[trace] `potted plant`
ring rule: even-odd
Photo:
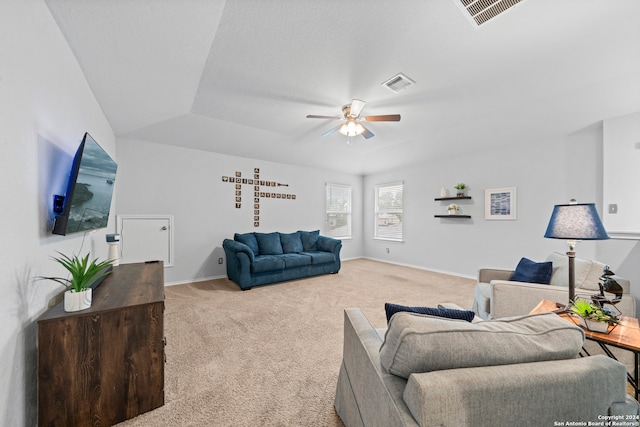
[[[459,207],[457,204],[453,203],[450,203],[447,208],[449,215],[456,215],[456,211],[460,210],[459,209]]]
[[[68,278],[56,277],[40,277],[40,279],[52,280],[62,285],[67,289],[64,295],[64,309],[68,312],[83,310],[91,307],[92,299],[92,289],[90,286],[111,273],[110,267],[114,261],[109,260],[98,262],[97,258],[89,262],[89,253],[83,259],[76,255],[70,256],[58,252],[60,256],[51,258],[63,266],[69,273]]]
[[[457,197],[461,197],[465,196],[465,194],[466,184],[462,183],[459,183],[454,187],[457,191]]]
[[[578,298],[571,304],[570,311],[578,316],[581,325],[590,331],[607,333],[609,325],[616,325],[619,321],[618,316],[611,312],[580,298]]]

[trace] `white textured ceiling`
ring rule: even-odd
[[[515,144],[529,144],[574,132],[600,120],[640,110],[640,0],[526,0],[478,29],[473,27],[453,0],[262,0],[215,1],[211,0],[45,0],[85,74],[117,136],[267,160],[365,174],[456,154]],[[324,138],[320,136],[338,122],[305,118],[307,114],[336,115],[353,97],[367,101],[363,115],[401,113],[400,123],[367,123],[376,136],[372,139],[354,138],[351,146],[339,132]],[[397,95],[380,84],[401,71],[418,83]]]

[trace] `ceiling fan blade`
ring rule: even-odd
[[[323,137],[328,136],[334,133],[340,129],[342,125],[342,124],[339,125],[329,130],[321,135]]]
[[[354,117],[358,117],[365,105],[365,102],[360,100],[354,99],[353,99],[351,104],[350,111],[350,115]]]
[[[364,131],[360,134],[366,139],[368,139],[374,136],[374,135],[370,130],[363,126]]]
[[[401,117],[400,114],[393,114],[389,115],[382,115],[366,116],[361,119],[364,120],[368,122],[391,121],[400,121]]]
[[[306,118],[325,119],[343,119],[343,117],[337,116],[333,116],[315,115],[307,115]]]

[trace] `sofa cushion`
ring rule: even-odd
[[[254,261],[251,265],[251,273],[259,273],[282,270],[285,268],[285,262],[283,256],[273,255],[259,255],[254,258]]]
[[[529,259],[523,257],[519,262],[510,280],[512,281],[532,283],[549,284],[553,269],[553,265],[551,261],[541,262],[535,262]]]
[[[311,257],[311,263],[314,265],[328,263],[333,263],[336,259],[334,253],[328,252],[314,251],[310,252],[306,251],[301,253],[302,254]]]
[[[255,233],[256,239],[258,244],[260,255],[279,255],[283,253],[283,250],[281,242],[279,232],[274,232],[272,233]]]
[[[380,361],[389,373],[408,379],[409,374],[449,369],[533,362],[537,361],[567,359],[576,357],[582,346],[584,339],[584,332],[578,327],[561,318],[554,313],[547,313],[471,323],[463,321],[403,312],[392,317],[380,350]]]
[[[406,306],[389,303],[385,303],[385,311],[387,320],[387,324],[393,315],[398,312],[408,312],[428,315],[453,319],[464,320],[470,322],[474,319],[474,312],[469,310],[457,309],[410,306]]]
[[[254,255],[259,255],[259,247],[254,233],[246,233],[242,234],[236,233],[234,235],[234,240],[246,245],[253,251]]]
[[[280,233],[280,237],[282,248],[284,253],[298,253],[303,251],[303,246],[302,241],[300,236],[300,232],[290,233],[291,234]]]
[[[574,258],[575,274],[575,287],[582,289],[595,291],[599,291],[598,281],[603,272],[604,264],[596,261],[579,258]],[[550,282],[551,285],[568,287],[568,259],[567,255],[558,252],[554,252],[547,257],[547,261],[551,261],[553,265],[553,270]]]
[[[303,251],[317,251],[317,242],[319,238],[320,234],[318,229],[314,231],[299,231],[303,246]]]
[[[286,253],[280,256],[284,261],[285,268],[287,268],[311,265],[312,261],[311,257],[307,255],[303,254],[291,253]]]

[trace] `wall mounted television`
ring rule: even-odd
[[[64,235],[72,233],[98,229],[107,227],[116,176],[117,164],[87,132],[75,154],[64,201],[62,211],[54,220],[53,234]]]

